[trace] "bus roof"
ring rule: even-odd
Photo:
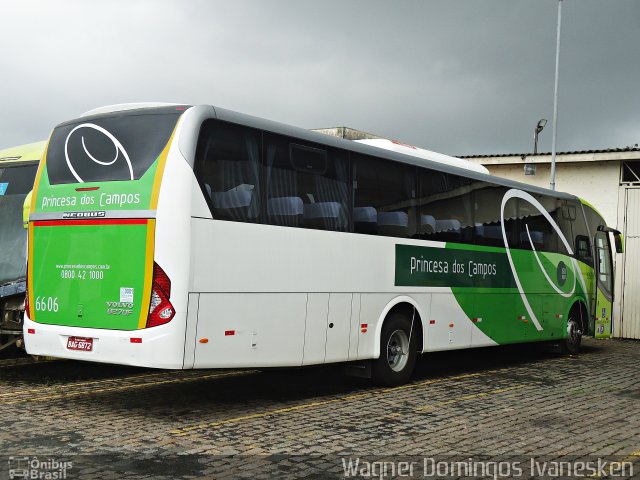
[[[115,104],[96,108],[83,113],[81,117],[91,116],[96,115],[119,112],[130,110],[137,110],[161,107],[180,106],[184,104],[166,102],[140,102],[138,103],[131,103]]]
[[[185,107],[184,124],[190,124],[194,138],[186,138],[180,142],[180,149],[189,162],[193,163],[195,152],[195,143],[200,130],[200,125],[204,119],[211,118],[297,138],[308,141],[367,155],[380,157],[382,153],[380,147],[344,139],[270,120],[265,119],[210,105],[189,106],[188,104],[160,103],[132,103],[102,107],[86,112],[83,116],[98,116],[130,110],[136,110],[145,111],[166,109],[170,106]],[[383,157],[402,163],[428,168],[499,185],[558,198],[579,200],[577,196],[515,181],[485,173],[479,169],[472,169],[449,162],[444,162],[431,159],[426,155],[417,156],[385,149]],[[73,120],[63,122],[59,125],[68,124]]]
[[[404,144],[397,141],[385,139],[363,139],[354,141],[361,143],[407,155],[414,156],[425,159],[448,165],[475,171],[482,173],[489,174],[489,170],[483,166],[463,159],[435,152],[410,145]]]
[[[213,110],[214,118],[231,123],[235,123],[284,135],[296,137],[305,140],[372,156],[381,156],[380,148],[363,143],[344,139],[269,120],[264,119],[221,108],[206,105],[191,108],[194,114],[193,119],[202,118],[195,113],[197,109],[208,110]],[[478,180],[488,182],[507,187],[559,198],[579,200],[577,196],[515,181],[474,170],[432,160],[391,150],[384,151],[384,157],[403,163],[424,167]]]
[[[0,165],[16,162],[39,161],[43,155],[47,142],[48,141],[40,141],[18,146],[10,147],[6,149],[0,150]]]

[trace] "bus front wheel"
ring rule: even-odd
[[[580,323],[576,316],[576,312],[572,311],[569,316],[567,323],[567,337],[562,344],[562,350],[566,353],[573,355],[578,354],[580,348],[582,336],[582,331]]]
[[[381,334],[380,357],[372,362],[372,376],[375,382],[387,386],[399,385],[408,382],[415,367],[417,342],[415,324],[413,330],[411,320],[400,313],[393,313],[384,323]]]

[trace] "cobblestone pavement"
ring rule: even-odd
[[[342,376],[336,367],[274,371],[163,371],[109,366],[66,361],[34,362],[27,359],[0,361],[0,446],[6,471],[20,461],[72,461],[66,478],[344,478],[342,460],[360,458],[395,460],[425,458],[508,461],[523,458],[606,458],[635,463],[640,475],[640,342],[585,339],[581,355],[564,357],[548,347],[530,345],[429,354],[420,358],[412,384],[391,388],[375,387],[365,380]],[[411,472],[422,479],[424,472]],[[0,463],[0,479],[5,469]]]

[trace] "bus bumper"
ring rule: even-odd
[[[179,335],[171,324],[133,331],[92,329],[36,323],[25,317],[24,324],[24,340],[27,353],[31,355],[38,355],[93,362],[170,369],[182,369],[184,358],[184,334]],[[92,339],[92,347],[90,351],[69,349],[68,344],[69,337],[87,338]],[[178,341],[181,337],[183,342]]]

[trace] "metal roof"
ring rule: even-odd
[[[640,152],[640,147],[626,147],[622,148],[614,148],[594,150],[583,150],[560,152],[556,152],[556,155],[572,155],[587,154],[610,153]],[[509,157],[538,157],[551,156],[552,152],[547,152],[534,154],[530,152],[528,153],[514,153],[492,154],[470,155],[455,155],[459,158],[486,158]]]

